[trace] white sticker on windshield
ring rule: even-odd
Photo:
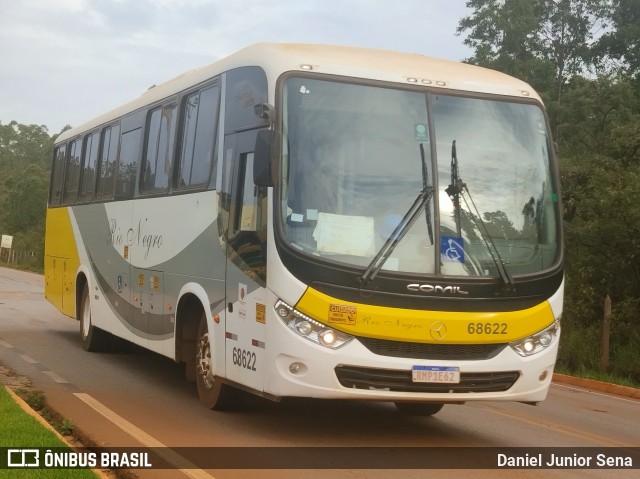
[[[306,216],[308,221],[317,221],[318,219],[318,215],[319,213],[317,209],[307,209]]]
[[[321,212],[318,216],[317,226],[314,231],[313,235],[317,242],[317,252],[326,253],[341,254],[365,257],[373,256],[374,252],[374,217],[340,215]]]

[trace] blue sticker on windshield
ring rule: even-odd
[[[442,261],[451,262],[464,263],[464,253],[463,238],[455,237],[441,236],[441,257]]]

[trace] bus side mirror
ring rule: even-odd
[[[254,150],[253,176],[255,185],[260,186],[271,187],[275,185],[274,172],[275,174],[275,161],[274,148],[276,144],[276,132],[268,129],[264,129],[257,132],[256,142]]]

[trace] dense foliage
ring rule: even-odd
[[[605,298],[608,294],[612,301],[610,361],[609,371],[640,383],[640,189],[640,0],[469,0],[466,5],[474,11],[460,21],[458,31],[475,53],[467,61],[503,71],[523,79],[536,88],[545,100],[553,133],[559,149],[565,216],[566,298],[559,366],[571,372],[581,372],[600,369],[600,342]]]
[[[44,228],[49,176],[49,166],[53,145],[53,138],[49,135],[46,127],[37,125],[23,125],[15,122],[4,125],[0,123],[0,234],[13,236],[13,248],[22,251],[34,252],[35,261],[41,265],[44,240]]]

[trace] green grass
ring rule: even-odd
[[[46,401],[43,392],[26,389],[16,389],[14,392],[19,396],[35,411],[62,435],[67,436],[73,434],[74,430],[73,422],[46,408]]]
[[[640,389],[640,382],[639,382],[633,378],[624,377],[611,373],[595,370],[591,370],[585,369],[577,371],[573,371],[560,367],[556,367],[555,372],[566,375],[579,377],[592,380],[629,387]]]
[[[610,353],[610,364],[606,370],[601,367],[600,348],[601,325],[595,324],[586,326],[572,324],[568,322],[563,324],[563,328],[560,341],[560,348],[555,370],[559,373],[589,379],[636,388],[640,388],[640,356],[638,352],[640,348],[640,334],[635,331],[612,331]]]
[[[54,433],[44,426],[36,419],[24,411],[7,392],[4,386],[0,383],[0,439],[0,447],[18,448],[23,447],[66,447],[65,443],[58,438]],[[0,478],[19,478],[40,478],[44,479],[85,478],[94,478],[98,477],[89,469],[0,469]]]

